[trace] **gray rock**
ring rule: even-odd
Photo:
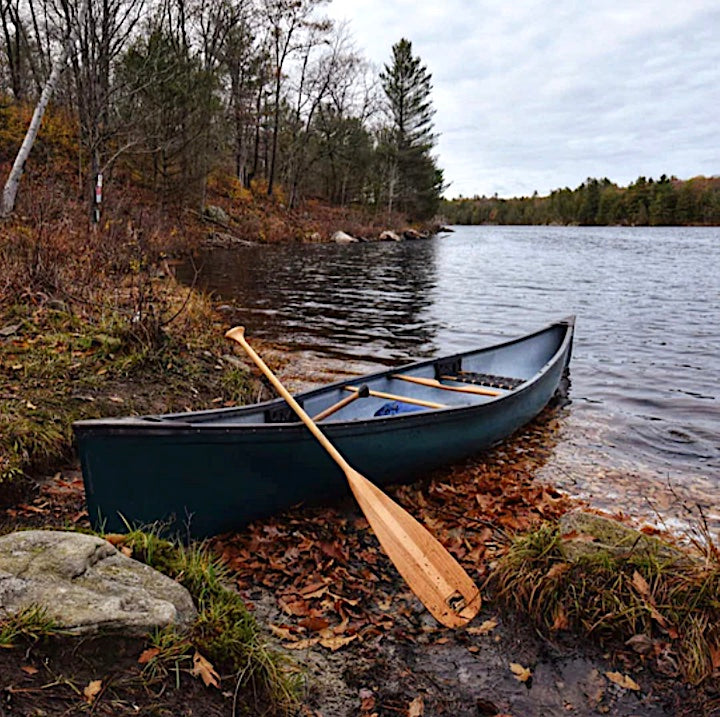
[[[356,243],[359,240],[355,238],[344,232],[340,231],[336,231],[332,236],[331,241],[340,244]]]
[[[591,557],[603,553],[618,557],[632,553],[642,553],[653,556],[662,561],[688,560],[690,556],[653,536],[650,536],[614,520],[579,510],[574,510],[562,516],[559,522],[560,534],[562,538],[560,542],[560,549],[565,559],[572,562],[584,557]]]
[[[396,233],[390,230],[386,230],[381,232],[378,238],[381,241],[394,241],[398,242],[401,241],[400,236]]]
[[[60,629],[76,634],[88,634],[117,631],[129,636],[142,635],[151,630],[173,624],[182,629],[188,627],[197,614],[189,593],[183,586],[148,566],[124,555],[108,542],[98,537],[78,533],[40,530],[16,532],[0,537],[0,616],[11,615],[32,604],[44,607]]]
[[[230,220],[229,216],[221,207],[214,205],[207,205],[204,210],[204,215],[212,221],[222,224],[229,224]]]

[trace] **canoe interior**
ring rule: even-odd
[[[227,531],[302,503],[308,504],[333,500],[349,493],[342,473],[305,427],[293,415],[287,415],[283,399],[246,407],[167,415],[79,421],[74,425],[84,478],[88,511],[94,526],[121,531],[127,523],[136,525],[165,521],[185,536],[201,537]],[[537,415],[555,393],[571,353],[573,320],[564,320],[525,337],[491,347],[412,364],[320,388],[295,396],[312,416],[348,396],[347,386],[367,385],[370,390],[443,404],[443,408],[428,408],[392,416],[375,417],[376,410],[389,402],[378,397],[358,398],[321,423],[328,437],[352,466],[379,485],[409,481],[434,468],[465,458],[502,440]],[[396,374],[431,379],[446,375],[448,368],[516,380],[511,389],[492,389],[498,395],[483,395],[439,389],[402,380]],[[466,382],[442,380],[449,385],[468,387]]]
[[[455,362],[462,372],[517,379],[520,385],[536,376],[560,349],[567,334],[567,325],[559,323],[524,338],[495,346],[409,365],[347,381],[343,381],[296,396],[305,410],[313,417],[348,396],[347,386],[365,385],[372,391],[442,404],[452,408],[483,404],[501,399],[513,391],[487,386],[497,392],[496,396],[449,391],[420,385],[394,377],[398,374],[423,378],[435,379],[438,363],[447,366]],[[297,419],[281,398],[247,407],[174,414],[140,419],[149,423],[166,422],[221,427],[286,423],[296,423]],[[375,414],[389,399],[370,396],[350,403],[323,421],[324,424],[358,420],[379,419]],[[459,381],[442,380],[449,386],[466,387],[471,384]],[[439,409],[423,409],[434,412]]]

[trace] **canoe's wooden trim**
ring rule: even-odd
[[[440,409],[449,408],[449,405],[432,402],[410,397],[382,392],[371,390],[369,390],[369,395],[374,397],[397,401],[435,409]],[[352,386],[345,386],[344,390],[357,392],[359,391],[358,387]]]
[[[359,387],[358,391],[349,396],[344,398],[312,417],[313,421],[317,422],[332,415],[358,398],[363,398],[369,396],[370,392],[367,386],[363,384],[363,385]]]
[[[414,383],[439,389],[471,394],[491,396],[498,396],[503,394],[499,391],[473,386],[450,386],[442,383],[435,379],[413,376],[402,374],[393,374],[392,378],[398,379]]]

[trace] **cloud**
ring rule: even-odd
[[[716,117],[720,102],[720,6],[713,0],[663,0],[627,2],[623,0],[554,1],[522,0],[512,3],[490,0],[481,4],[463,0],[334,0],[329,11],[334,18],[348,18],[359,47],[377,66],[389,60],[392,43],[406,36],[433,75],[439,162],[451,186],[448,195],[545,193],[558,186],[576,186],[588,176],[605,176],[624,184],[640,175],[674,174],[680,177],[720,173],[720,130]]]

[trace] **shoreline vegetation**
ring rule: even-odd
[[[442,201],[439,210],[448,223],[466,225],[492,224],[511,225],[656,226],[720,226],[720,177],[696,177],[686,180],[662,175],[659,180],[642,177],[623,188],[608,179],[589,178],[574,190],[567,188],[554,190],[547,196],[538,196],[536,191],[532,196],[511,198],[487,197],[459,198]]]

